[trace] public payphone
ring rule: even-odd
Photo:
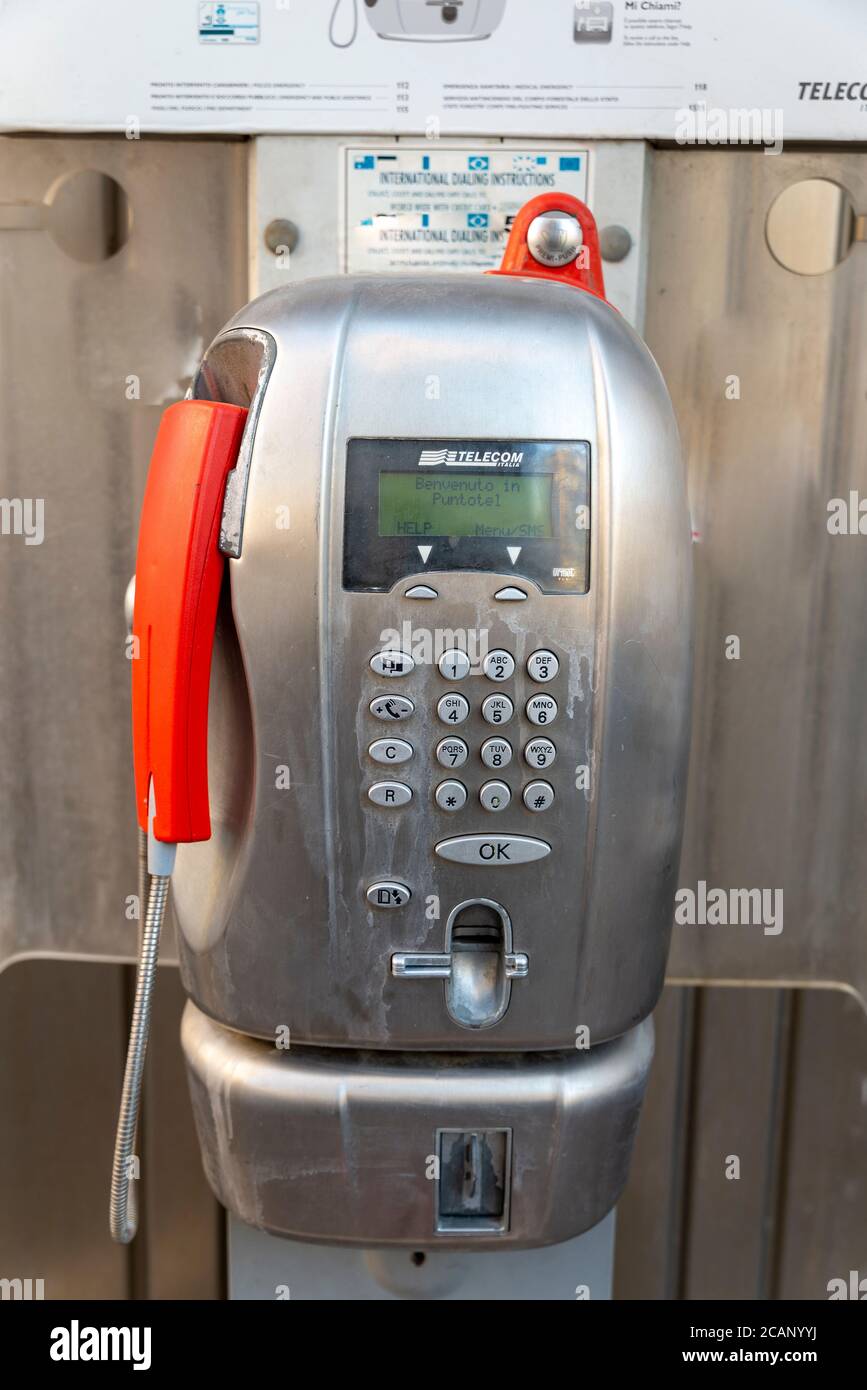
[[[651,1013],[663,982],[683,818],[691,672],[691,541],[675,421],[664,384],[647,348],[605,299],[594,221],[578,201],[548,193],[517,215],[501,270],[490,275],[358,276],[307,281],[270,293],[240,312],[208,349],[189,397],[165,414],[145,497],[136,579],[134,701],[138,818],[150,834],[152,884],[144,946],[151,960],[172,865],[183,983],[189,994],[182,1038],[206,1170],[218,1197],[243,1220],[281,1234],[340,1243],[500,1247],[552,1243],[588,1229],[612,1207],[624,1183],[652,1051]],[[131,1235],[122,1165],[131,1148],[149,998],[142,971],[113,1188],[113,1229]]]

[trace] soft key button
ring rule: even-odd
[[[414,669],[415,664],[413,659],[409,654],[398,651],[388,650],[375,653],[370,659],[370,667],[375,674],[385,677],[397,677],[409,675]]]
[[[370,757],[376,762],[383,765],[404,763],[412,758],[413,754],[412,745],[401,739],[379,739],[370,744],[368,751]]]

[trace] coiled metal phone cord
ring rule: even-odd
[[[133,1163],[140,1105],[142,1080],[149,1035],[153,990],[158,957],[160,936],[166,909],[170,879],[169,875],[151,875],[143,926],[141,933],[135,995],[113,1159],[110,1202],[110,1231],[113,1240],[124,1245],[134,1238],[137,1228],[137,1208],[133,1189],[131,1168]]]

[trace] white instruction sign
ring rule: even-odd
[[[415,139],[469,136],[534,139],[648,138],[688,145],[738,143],[777,150],[788,141],[811,139],[867,141],[867,3],[863,0],[95,0],[0,0],[0,130],[64,130],[138,132],[334,133],[348,138],[406,135]]]
[[[429,144],[414,147],[393,145],[383,148],[348,147],[344,150],[345,206],[344,268],[347,272],[482,270],[495,267],[501,259],[515,213],[532,197],[552,190],[587,200],[587,149],[578,148],[512,148],[448,149]]]

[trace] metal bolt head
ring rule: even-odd
[[[600,250],[603,259],[609,262],[618,262],[624,259],[632,247],[632,240],[631,235],[625,227],[617,224],[611,224],[602,229],[600,233]]]
[[[540,264],[550,267],[563,267],[575,259],[583,243],[583,234],[580,224],[571,214],[561,211],[553,210],[539,215],[530,224],[527,235],[527,245],[532,255]]]
[[[269,222],[264,232],[264,241],[266,246],[274,255],[278,255],[282,251],[292,253],[298,244],[299,236],[299,231],[296,225],[290,220],[279,218]]]

